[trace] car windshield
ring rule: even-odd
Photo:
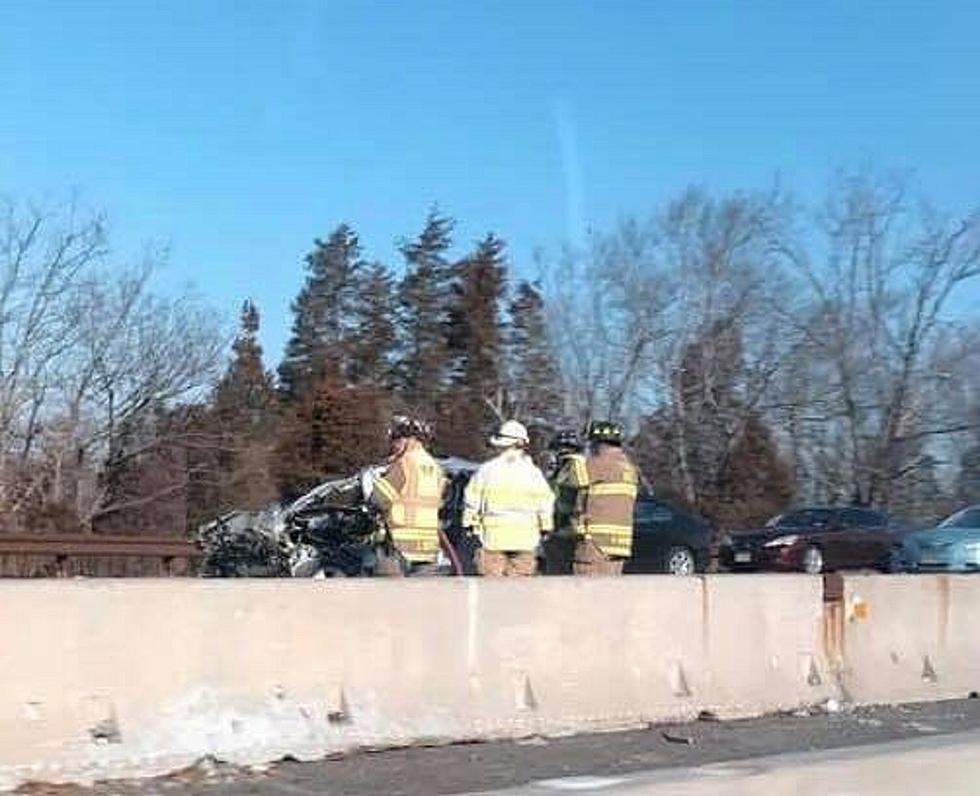
[[[833,517],[833,511],[826,509],[805,509],[787,513],[770,522],[767,527],[779,529],[799,529],[823,527],[830,524]]]
[[[947,528],[980,528],[980,507],[972,507],[961,511],[954,514],[942,522],[938,527]]]

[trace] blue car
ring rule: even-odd
[[[902,556],[906,568],[913,571],[980,572],[980,505],[966,508],[950,516],[934,528],[908,534],[902,541]]]

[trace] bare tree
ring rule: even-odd
[[[568,415],[582,423],[594,418],[622,418],[636,414],[642,401],[657,386],[652,382],[654,345],[665,333],[663,314],[675,298],[675,287],[664,265],[656,224],[626,220],[612,234],[594,238],[587,251],[566,250],[555,263],[545,263],[549,319],[565,387]]]
[[[67,311],[81,274],[98,263],[105,254],[105,234],[101,217],[82,217],[73,202],[52,216],[34,208],[22,208],[9,200],[2,203],[0,223],[0,501],[9,506],[22,498],[16,492],[17,474],[23,472],[34,450],[61,359],[71,350],[77,339]]]
[[[810,383],[805,412],[796,414],[807,427],[807,456],[825,495],[888,506],[894,484],[932,457],[923,457],[923,443],[964,429],[943,398],[948,389],[949,372],[944,365],[954,325],[947,312],[954,291],[980,274],[980,216],[977,212],[952,221],[911,200],[905,180],[864,173],[841,178],[821,218],[827,244],[821,248],[798,246],[792,256],[802,280],[803,299],[786,318],[796,325]]]
[[[692,188],[645,221],[625,220],[610,234],[596,237],[587,253],[568,253],[552,268],[550,305],[554,308],[553,323],[568,395],[578,419],[609,415],[646,431],[669,428],[675,491],[693,507],[701,504],[706,490],[721,477],[749,422],[758,425],[764,397],[768,397],[774,376],[793,349],[781,331],[781,319],[771,306],[780,294],[786,262],[786,236],[792,209],[780,191],[758,195],[736,195],[717,200]],[[658,422],[638,422],[655,414]]]
[[[213,317],[186,297],[162,298],[151,293],[150,277],[163,255],[151,252],[136,269],[113,268],[108,261],[106,236],[102,217],[83,214],[74,203],[48,212],[5,203],[0,230],[0,502],[9,523],[30,507],[60,505],[87,528],[104,506],[106,495],[98,479],[102,469],[121,455],[117,443],[118,427],[191,395],[210,381],[224,345]]]

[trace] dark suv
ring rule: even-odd
[[[633,553],[623,568],[625,573],[660,573],[687,575],[705,571],[710,559],[710,544],[714,529],[705,521],[649,495],[641,494],[637,499],[634,510]],[[447,536],[459,555],[464,574],[474,574],[475,540],[462,529],[463,492],[471,474],[471,468],[443,462],[450,477],[449,491],[441,515]]]
[[[631,559],[625,563],[624,573],[664,573],[680,575],[687,575],[705,571],[710,560],[710,544],[713,532],[711,526],[705,521],[649,495],[639,495],[634,510],[633,550]]]
[[[762,530],[729,534],[719,547],[719,563],[728,570],[800,571],[815,574],[831,570],[851,568],[874,568],[885,570],[889,569],[894,540],[887,516],[876,510],[860,507],[811,507],[789,511],[770,520]]]

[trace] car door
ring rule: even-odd
[[[847,535],[839,511],[832,509],[812,509],[808,511],[807,524],[809,529],[806,535],[807,541],[820,547],[823,555],[825,567],[829,569],[834,569],[844,566],[848,566],[848,562],[854,555],[853,546],[855,541]]]
[[[638,572],[651,572],[660,570],[665,554],[673,542],[674,537],[673,528],[675,513],[669,506],[653,498],[643,497],[637,500],[634,512],[634,532],[633,551],[630,570]]]
[[[857,507],[843,510],[844,523],[855,540],[855,566],[868,567],[876,567],[886,562],[890,551],[892,540],[888,532],[886,518],[877,511]]]

